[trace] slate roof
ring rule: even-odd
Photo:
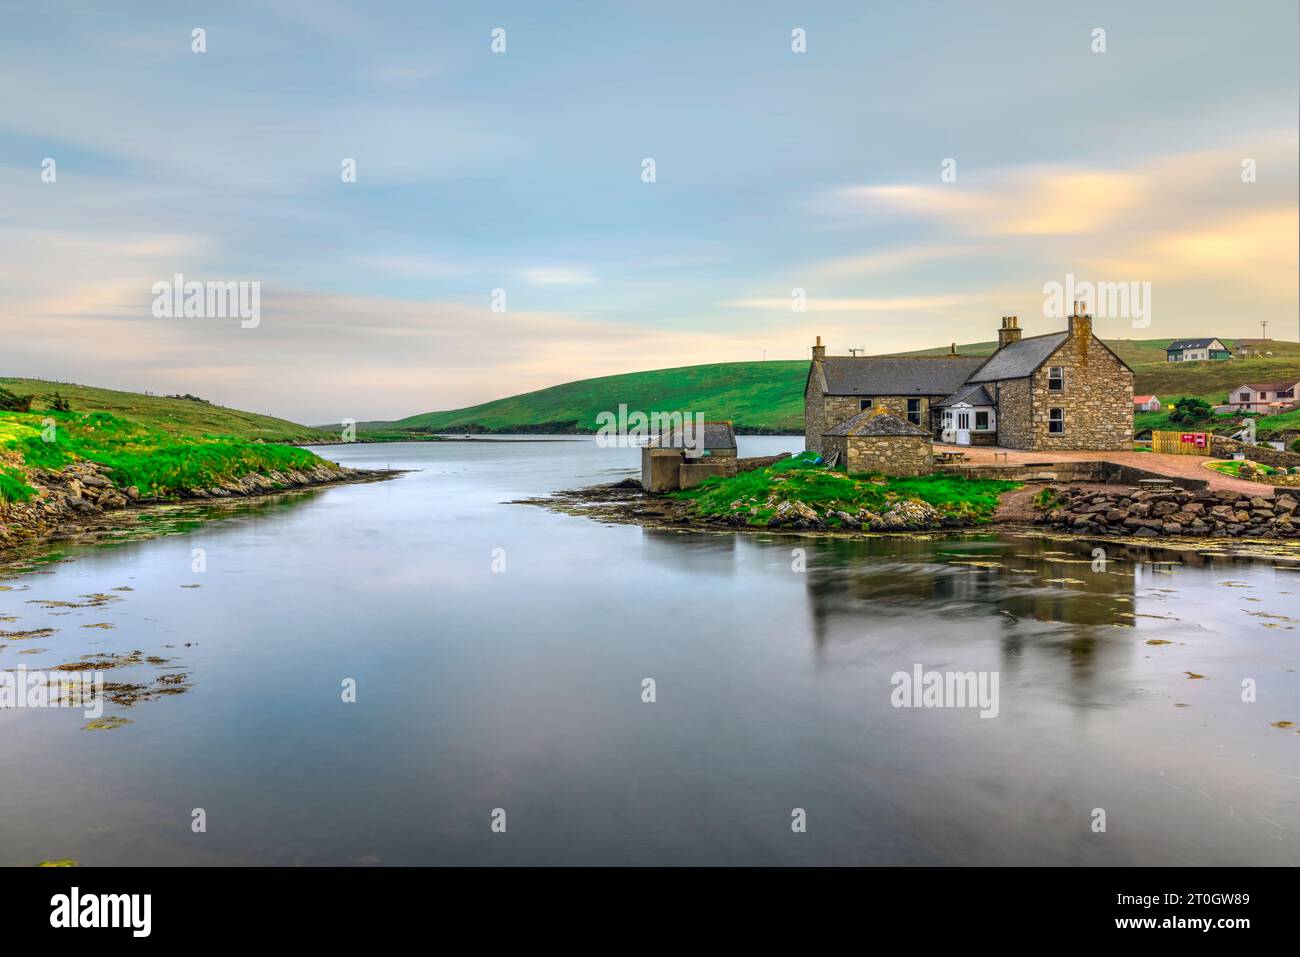
[[[857,415],[827,430],[822,434],[833,436],[916,436],[931,437],[931,433],[896,416],[874,410],[865,410]]]
[[[822,364],[828,395],[893,396],[947,396],[959,389],[969,376],[985,362],[985,358],[960,356],[916,357],[865,356],[861,357],[827,357]]]
[[[1167,352],[1181,351],[1185,349],[1198,349],[1207,348],[1216,341],[1223,342],[1216,337],[1210,337],[1208,338],[1174,340],[1167,348]]]
[[[972,384],[963,387],[937,404],[938,407],[948,407],[964,402],[973,406],[992,406],[996,404],[985,386],[980,384]]]
[[[1068,330],[1050,334],[1022,339],[999,350],[968,378],[969,383],[982,383],[1002,380],[1024,378],[1034,373],[1069,337]]]
[[[733,428],[731,422],[705,422],[702,449],[735,449],[737,445]],[[662,434],[651,439],[647,445],[659,448],[684,448],[688,446],[694,447],[698,445],[698,435],[692,425],[675,429],[670,433]]]

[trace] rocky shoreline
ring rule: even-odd
[[[652,525],[656,527],[710,530],[777,530],[803,532],[898,532],[979,527],[971,521],[943,515],[933,506],[923,502],[900,500],[879,514],[864,509],[854,513],[839,511],[831,513],[841,522],[839,526],[828,525],[825,517],[803,503],[791,501],[781,502],[766,525],[756,526],[749,523],[753,503],[736,501],[730,515],[723,517],[698,516],[691,511],[689,502],[645,491],[637,479],[626,479],[620,482],[557,492],[545,497],[516,500],[510,504],[539,505],[555,511],[583,516],[610,523]]]
[[[1191,491],[1173,488],[1167,490],[1099,489],[1069,487],[1061,490],[1039,521],[1052,527],[1089,535],[1125,535],[1137,537],[1173,537],[1177,536],[1212,537],[1288,538],[1300,537],[1300,514],[1296,498],[1284,493],[1268,498],[1227,490]]]
[[[310,468],[248,474],[213,487],[188,489],[175,499],[144,498],[135,486],[119,490],[107,477],[110,468],[91,461],[78,461],[59,470],[32,469],[28,480],[36,490],[36,496],[25,502],[0,502],[0,551],[31,543],[63,533],[79,524],[96,520],[111,512],[177,502],[248,498],[325,485],[383,480],[401,473],[393,470],[358,470],[323,461]]]
[[[917,502],[900,503],[885,514],[845,515],[837,513],[841,527],[828,526],[824,517],[800,503],[786,503],[766,526],[748,525],[745,508],[737,508],[729,517],[703,517],[692,514],[688,502],[645,492],[634,478],[615,483],[561,491],[543,497],[518,500],[510,504],[538,505],[550,510],[612,524],[633,524],[666,530],[712,532],[733,531],[766,532],[841,536],[1006,529],[1020,533],[1038,533],[1058,537],[1093,539],[1118,537],[1136,541],[1155,537],[1174,547],[1215,547],[1214,542],[1235,541],[1238,547],[1268,550],[1270,540],[1289,553],[1300,541],[1300,509],[1292,497],[1280,494],[1277,499],[1247,498],[1235,492],[1169,490],[1149,491],[1121,487],[1044,486],[1057,497],[1046,509],[1026,508],[1001,509],[987,522],[979,523],[942,516],[933,506]],[[1032,494],[1032,487],[1006,493],[1003,502]]]

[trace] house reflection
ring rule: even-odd
[[[1134,600],[1140,568],[1150,567],[1150,552],[1107,543],[1103,552],[1094,543],[987,535],[958,538],[917,536],[822,541],[810,548],[807,582],[814,639],[819,652],[826,650],[837,636],[875,631],[960,642],[964,635],[975,639],[993,632],[1000,642],[1005,666],[1012,669],[1027,653],[1044,651],[1086,671],[1129,663],[1134,652],[1130,631],[1135,623]],[[1127,638],[1116,642],[1118,628]]]

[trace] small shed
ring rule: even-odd
[[[927,430],[881,410],[866,410],[823,433],[825,455],[828,460],[837,455],[839,465],[851,473],[877,473],[893,476],[916,476],[933,472],[933,452],[931,435]]]
[[[737,464],[737,446],[734,430],[730,422],[704,422],[701,427],[681,426],[650,439],[642,448],[642,486],[646,491],[655,492],[691,488],[712,475],[735,476]]]

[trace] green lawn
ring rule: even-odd
[[[823,516],[835,511],[854,513],[861,509],[879,513],[898,500],[924,501],[938,509],[943,516],[977,523],[986,522],[996,509],[1001,493],[1020,487],[1018,483],[992,480],[967,479],[943,473],[911,478],[889,478],[867,475],[847,475],[816,463],[816,456],[808,452],[731,478],[712,477],[693,489],[673,494],[692,503],[692,511],[703,517],[727,517],[733,514],[732,503],[739,500],[758,509],[748,520],[750,525],[764,526],[783,501],[802,502]],[[836,527],[840,520],[830,515],[826,524]]]

